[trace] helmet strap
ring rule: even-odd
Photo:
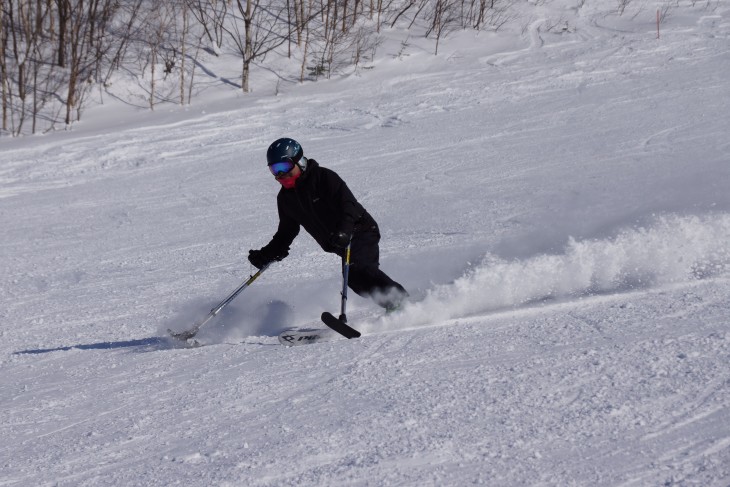
[[[305,157],[303,155],[297,163],[297,164],[303,172],[304,171],[307,169],[308,159]]]

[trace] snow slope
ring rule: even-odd
[[[90,111],[72,132],[0,141],[1,292],[0,324],[0,485],[553,485],[730,485],[730,67],[730,1],[680,2],[656,36],[652,3],[618,17],[599,2],[564,2],[526,6],[523,25],[495,33],[454,32],[433,56],[433,41],[410,37],[405,55],[395,56],[407,34],[393,29],[372,68],[329,81],[283,86],[275,97],[263,72],[253,96],[222,92],[192,106],[137,113],[111,103]],[[285,349],[275,334],[291,325],[315,327],[320,312],[339,308],[339,262],[302,234],[286,260],[274,266],[199,335],[206,347],[181,350],[164,338],[165,327],[189,327],[250,274],[246,251],[264,245],[276,229],[276,185],[261,162],[267,145],[281,135],[301,140],[306,154],[339,172],[382,227],[382,267],[408,288],[414,299],[401,313],[384,318],[370,301],[351,296],[350,322],[365,332],[362,338]]]

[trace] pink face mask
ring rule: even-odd
[[[286,177],[277,179],[278,182],[286,189],[292,189],[295,187],[297,179],[301,176],[301,172],[299,172],[299,173],[295,175],[290,177]]]

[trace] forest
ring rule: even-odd
[[[196,78],[204,56],[234,55],[240,62],[240,77],[235,86],[244,93],[249,93],[252,65],[265,66],[272,57],[285,57],[298,67],[298,82],[331,76],[349,67],[365,65],[376,53],[380,31],[398,25],[408,29],[419,24],[419,34],[434,39],[434,54],[438,54],[439,41],[455,29],[496,30],[515,17],[510,8],[517,0],[82,0],[3,0],[0,4],[0,96],[2,108],[0,135],[17,136],[67,128],[80,119],[85,109],[92,104],[92,93],[103,93],[117,74],[122,71],[137,78],[145,93],[145,102],[151,111],[160,103],[190,104],[196,94]]]

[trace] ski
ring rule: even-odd
[[[288,329],[278,335],[278,339],[281,344],[289,347],[316,343],[320,342],[329,341],[338,336],[329,329]]]
[[[357,338],[361,336],[361,333],[348,325],[345,320],[336,318],[335,316],[328,312],[324,312],[321,316],[322,321],[330,328],[348,339]]]
[[[170,346],[176,349],[187,349],[198,348],[204,346],[204,343],[200,342],[198,339],[194,338],[180,339],[182,338],[171,337],[171,340],[168,338]],[[165,340],[165,338],[162,339]]]
[[[201,326],[207,322],[211,318],[216,315],[210,314],[207,319],[200,323],[195,325],[192,329],[180,332],[176,332],[171,329],[167,329],[168,334],[173,338],[181,342],[186,342],[192,340],[197,333]]]

